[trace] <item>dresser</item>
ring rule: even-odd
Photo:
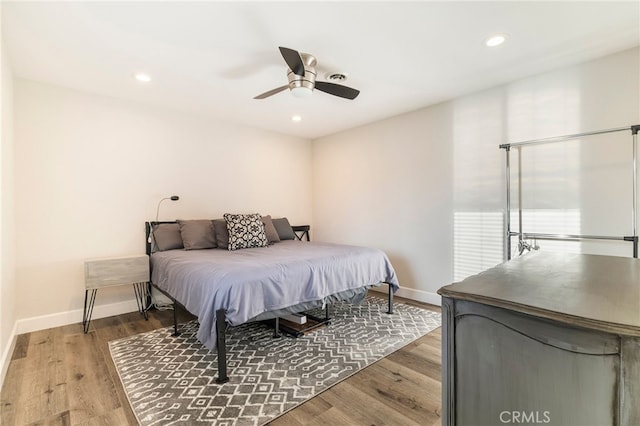
[[[97,291],[102,288],[126,285],[132,285],[134,290],[139,312],[147,318],[146,307],[146,301],[149,279],[149,256],[145,255],[137,255],[88,259],[84,261],[85,283],[85,294],[83,320],[83,330],[87,334],[96,298]]]
[[[443,321],[442,363],[443,367],[443,426],[527,424],[598,426],[613,425],[640,425],[640,260],[620,257],[537,252],[515,259],[459,282],[441,288]]]

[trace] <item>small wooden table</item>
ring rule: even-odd
[[[102,288],[125,285],[133,285],[139,312],[147,319],[147,314],[145,306],[145,299],[147,292],[150,277],[149,268],[149,257],[146,255],[133,255],[129,256],[89,259],[84,262],[85,272],[85,298],[84,303],[83,326],[84,333],[88,332],[89,325],[91,318],[96,296],[98,289]]]
[[[443,414],[442,425],[494,425],[519,423],[555,425],[640,425],[640,259],[618,257],[538,252],[528,254],[441,289],[443,316]]]

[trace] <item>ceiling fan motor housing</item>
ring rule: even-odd
[[[314,89],[317,74],[316,69],[317,62],[315,57],[309,54],[304,53],[300,53],[300,56],[304,64],[305,74],[304,76],[297,75],[290,69],[287,70],[287,76],[290,90],[297,88],[303,87],[312,91]]]

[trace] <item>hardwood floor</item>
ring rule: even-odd
[[[82,324],[77,324],[20,335],[0,394],[0,425],[137,425],[109,353],[108,341],[172,325],[172,311],[152,311],[147,322],[137,312],[92,321],[89,333],[83,335]],[[279,426],[298,425],[440,425],[441,401],[441,343],[440,328],[423,337],[359,372],[270,423]],[[439,311],[438,307],[397,298],[396,300]],[[191,318],[186,314],[180,319],[185,321]]]

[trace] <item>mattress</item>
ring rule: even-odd
[[[271,312],[289,312],[296,306],[317,306],[325,303],[357,297],[361,290],[385,283],[389,284],[395,293],[399,287],[395,272],[386,254],[380,250],[372,248],[319,242],[293,241],[286,240],[269,246],[231,251],[219,249],[197,250],[171,250],[153,253],[151,257],[152,281],[158,288],[170,295],[198,318],[200,325],[197,337],[209,350],[216,347],[216,310],[225,309],[227,321],[230,325],[239,325],[256,318],[264,318]]]

